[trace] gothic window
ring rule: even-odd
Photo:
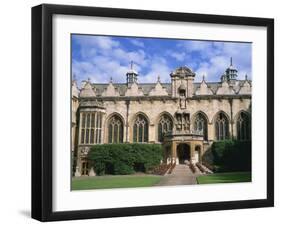
[[[108,126],[108,143],[122,143],[123,141],[123,125],[122,121],[120,117],[116,115],[114,115],[109,119]]]
[[[168,132],[172,131],[173,125],[173,123],[171,119],[168,115],[162,115],[159,121],[158,126],[158,140],[159,142],[163,142],[164,139],[164,135]]]
[[[204,140],[208,140],[208,126],[206,117],[201,113],[198,113],[195,118],[194,123],[194,132],[204,136]]]
[[[237,125],[236,123],[237,129],[237,139],[240,140],[249,140],[251,136],[251,129],[250,122],[250,118],[246,113],[242,112],[241,112],[238,117],[237,120]]]
[[[81,119],[80,138],[80,144],[92,144],[101,143],[101,133],[102,117],[102,113],[100,112],[84,112],[80,114]]]
[[[148,122],[146,118],[142,115],[137,115],[136,119],[133,126],[133,142],[148,142]]]
[[[225,114],[223,113],[219,113],[215,121],[216,138],[218,140],[224,140],[229,138],[229,122]]]

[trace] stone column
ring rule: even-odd
[[[233,117],[233,99],[229,99],[230,107],[230,138],[233,139],[234,138],[233,133],[233,128],[234,124]]]
[[[202,146],[200,146],[200,150],[198,152],[198,163],[201,163],[202,153]]]
[[[105,113],[101,113],[101,134],[100,132],[101,140],[101,144],[105,143],[105,140],[106,136],[105,132],[106,128],[105,130],[106,124],[106,115]]]
[[[173,164],[175,160],[176,162],[177,155],[176,150],[177,146],[176,142],[172,141],[172,147],[171,145],[172,149],[172,154],[171,152],[172,156],[171,156],[173,160]]]
[[[190,162],[193,163],[195,162],[195,146],[193,142],[190,142]]]

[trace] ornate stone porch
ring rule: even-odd
[[[204,149],[203,143],[204,139],[202,135],[183,133],[174,132],[169,134],[165,136],[163,145],[164,151],[164,161],[165,163],[169,163],[184,164],[188,162],[192,163],[201,162],[201,160],[203,152],[203,147]]]

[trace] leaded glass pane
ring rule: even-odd
[[[90,139],[90,143],[94,143],[94,129],[91,129]]]
[[[113,129],[112,127],[114,127],[110,124],[109,123],[108,130],[108,143],[113,143],[112,137]]]
[[[86,124],[89,129],[90,125],[90,114],[87,114],[86,123]]]
[[[119,141],[117,142],[122,143],[123,143],[123,124],[121,124],[119,130]]]
[[[134,123],[133,132],[133,141],[136,142],[147,142],[148,140],[148,123],[145,117],[141,115],[138,115]]]
[[[81,127],[84,128],[85,127],[86,115],[82,113],[82,123]]]
[[[172,130],[172,123],[173,125],[172,121],[170,117],[166,115],[162,115],[159,121],[158,126],[158,140],[159,142],[163,142],[164,138],[164,135]]]
[[[81,131],[81,139],[80,143],[83,144],[84,144],[85,132],[85,131],[83,128]]]
[[[99,129],[99,131],[98,142],[96,143],[101,143],[101,129]]]
[[[148,126],[147,122],[144,126],[144,135],[143,142],[148,142]]]
[[[86,139],[85,143],[88,144],[89,142],[89,129],[86,129]]]
[[[208,140],[208,133],[207,120],[205,116],[201,113],[198,113],[195,118],[194,125],[195,134],[196,133],[204,136],[204,140]]]
[[[119,143],[123,142],[123,123],[120,117],[116,115],[115,115],[111,117],[108,122],[108,142],[111,143]]]
[[[217,116],[216,123],[216,136],[217,140],[224,140],[229,138],[229,123],[227,117],[222,113],[221,113]]]
[[[94,128],[95,128],[95,115],[97,114],[93,113],[92,112],[91,123],[91,127]]]
[[[237,127],[236,125],[237,131],[237,139],[240,140],[246,140],[250,139],[251,134],[250,119],[248,115],[243,112],[241,112],[237,120]]]
[[[138,128],[137,124],[134,124],[133,131],[133,142],[138,142],[137,136],[137,132]]]
[[[143,142],[143,131],[144,133],[143,129],[144,125],[139,125],[139,129],[138,138],[138,142]]]
[[[118,143],[118,134],[119,136],[118,131],[118,124],[115,124],[113,128],[114,128],[114,143]]]

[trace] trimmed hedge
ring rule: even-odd
[[[161,145],[155,144],[105,144],[101,145],[97,145],[92,147],[88,155],[88,157],[97,175],[112,174],[116,175],[120,175],[131,174],[135,172],[148,172],[152,170],[156,166],[160,164],[160,162],[163,158],[163,153]]]
[[[251,171],[251,141],[247,141],[227,140],[226,141],[222,141],[214,142],[212,145],[213,163],[215,166],[216,171],[220,172],[243,171]]]

